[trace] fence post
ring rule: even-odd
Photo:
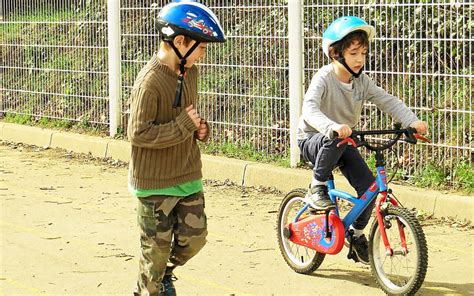
[[[121,111],[122,107],[121,100],[121,53],[120,18],[120,0],[108,0],[107,3],[108,48],[109,94],[109,132],[111,137],[115,136],[120,125],[121,121]]]
[[[298,122],[301,112],[301,101],[303,94],[303,51],[302,16],[302,0],[288,0],[288,28],[289,38],[288,42],[289,50],[289,89],[290,111],[290,166],[295,168],[300,159],[300,152],[297,143],[297,128]]]

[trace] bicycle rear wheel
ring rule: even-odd
[[[324,259],[325,255],[314,250],[294,243],[284,236],[284,232],[285,226],[289,223],[293,221],[297,214],[305,205],[304,198],[306,194],[307,190],[301,189],[295,189],[288,193],[283,200],[279,208],[277,224],[277,233],[280,251],[287,264],[295,271],[298,273],[309,274],[316,270],[320,266]],[[300,217],[305,217],[312,214],[307,209]]]
[[[397,207],[389,205],[382,215],[383,215],[388,240],[393,251],[393,255],[387,254],[379,229],[379,225],[376,218],[373,223],[370,234],[369,247],[369,252],[371,271],[381,289],[390,295],[412,295],[420,288],[425,278],[428,262],[428,253],[425,236],[421,227],[415,216],[405,208]],[[408,252],[403,249],[399,228],[399,224],[403,229],[405,236],[406,245]]]

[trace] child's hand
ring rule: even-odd
[[[193,106],[192,104],[185,109],[188,115],[191,119],[196,127],[199,128],[200,126],[201,119],[198,114],[196,110]]]
[[[335,130],[338,134],[339,135],[338,138],[343,139],[349,137],[352,133],[352,129],[347,125],[345,124],[341,124],[343,125],[338,125]]]
[[[415,128],[419,134],[425,134],[427,132],[428,126],[426,122],[418,120],[419,121],[416,121],[411,124],[410,123],[410,127]]]
[[[202,141],[203,140],[205,139],[208,133],[208,127],[205,119],[201,119],[200,124],[197,131],[197,138]]]

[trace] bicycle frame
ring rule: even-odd
[[[377,221],[378,221],[382,239],[388,255],[392,255],[393,251],[388,240],[385,229],[385,226],[381,212],[381,205],[387,200],[388,192],[387,194],[388,186],[385,168],[383,165],[377,167],[377,175],[376,179],[362,196],[359,198],[340,190],[336,189],[332,178],[327,182],[330,198],[336,206],[335,212],[338,217],[339,215],[339,211],[336,200],[338,198],[346,200],[354,204],[350,211],[346,214],[342,220],[347,238],[349,235],[348,229],[374,199],[380,194],[382,196],[376,201],[375,208]],[[405,252],[408,253],[404,231],[402,225],[398,222],[399,231],[402,247]],[[394,199],[388,199],[395,206],[399,205]]]
[[[380,198],[377,199],[375,203],[376,218],[379,224],[379,231],[380,229],[382,239],[388,255],[393,255],[393,250],[387,237],[381,211],[381,205],[387,200],[388,192],[387,176],[384,165],[382,165],[377,167],[377,175],[376,179],[362,196],[358,198],[350,194],[335,188],[334,180],[331,176],[327,183],[330,198],[335,205],[336,203],[335,214],[340,217],[337,201],[337,198],[344,199],[354,204],[350,211],[346,214],[342,220],[344,227],[346,237],[350,236],[348,230],[350,225],[359,217],[369,204],[373,202],[380,193]],[[403,252],[408,253],[405,235],[403,227],[399,221],[398,223],[399,231]],[[298,213],[295,218],[294,222],[298,221],[301,215],[309,206],[307,203]],[[394,199],[388,199],[395,206],[399,205]]]

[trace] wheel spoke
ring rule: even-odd
[[[387,255],[378,225],[375,221],[371,233],[371,258],[372,272],[384,291],[389,294],[412,294],[418,290],[423,280],[426,273],[427,263],[427,255],[426,242],[421,228],[413,215],[405,209],[396,207],[390,207],[389,214],[383,218],[391,223],[392,227],[386,229],[387,238],[393,251],[392,255]],[[404,233],[406,249],[403,246],[398,225],[401,225]],[[420,262],[419,258],[425,259]],[[418,237],[419,233],[423,237]],[[420,243],[424,244],[420,247]]]
[[[304,246],[292,242],[290,239],[284,238],[283,233],[283,228],[289,223],[293,222],[298,212],[302,209],[305,204],[303,200],[306,193],[302,190],[294,190],[288,194],[282,202],[280,209],[278,223],[278,229],[280,250],[285,260],[296,272],[307,273],[314,271],[322,262],[324,255]],[[312,215],[307,211],[302,216]]]

